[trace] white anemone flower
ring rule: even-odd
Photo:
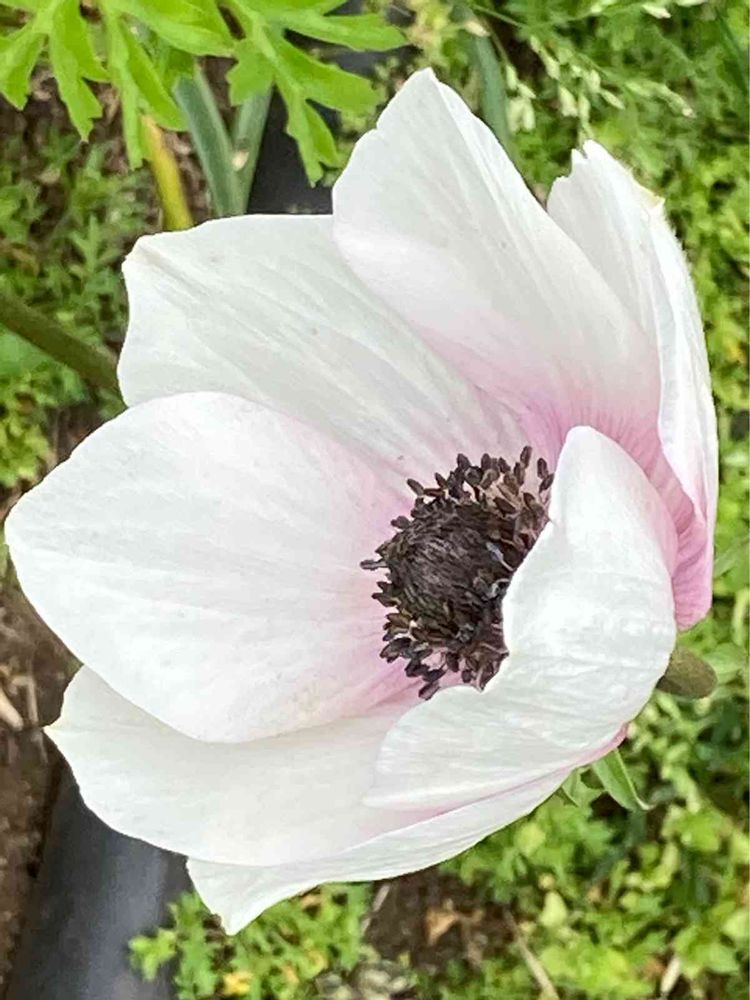
[[[542,209],[486,126],[429,71],[413,75],[359,144],[335,189],[333,217],[245,217],[140,239],[125,267],[132,314],[119,370],[128,411],[97,431],[14,508],[6,532],[22,586],[43,618],[82,662],[51,735],[68,758],[87,804],[115,829],[188,856],[192,881],[232,932],[272,903],[325,881],[388,878],[444,860],[535,808],[573,771],[616,747],[667,666],[678,629],[699,620],[709,608],[716,487],[716,432],[703,334],[684,258],[657,201],[596,143],[587,143]]]

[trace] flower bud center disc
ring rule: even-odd
[[[460,453],[454,469],[446,476],[435,474],[436,487],[426,488],[414,480],[407,481],[417,498],[408,516],[399,516],[392,523],[396,533],[376,549],[377,558],[363,561],[362,568],[386,574],[373,597],[387,608],[382,656],[388,663],[403,659],[406,676],[423,679],[420,697],[431,698],[445,679],[458,680],[482,689],[497,672],[508,653],[503,634],[502,601],[514,573],[533,546],[547,520],[547,504],[553,476],[543,458],[530,470],[532,451],[527,445],[512,467],[505,459],[483,455],[477,466]]]

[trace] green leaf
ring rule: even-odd
[[[359,113],[365,113],[372,110],[377,101],[377,95],[371,83],[363,77],[346,71],[333,64],[327,64],[315,59],[298,49],[283,38],[278,38],[274,46],[277,57],[277,65],[282,65],[284,69],[304,93],[306,98],[317,102],[327,107]]]
[[[122,110],[123,130],[129,161],[133,167],[139,167],[143,162],[145,146],[140,117],[140,93],[129,69],[128,50],[122,26],[118,17],[104,8],[104,19],[108,50],[108,65],[113,81],[117,88]]]
[[[466,27],[474,19],[474,14],[469,4],[458,4],[457,12],[463,20],[464,34],[464,43],[478,74],[480,85],[480,102],[482,118],[492,129],[508,155],[516,162],[518,158],[508,116],[508,98],[505,83],[504,72],[490,34],[477,34]]]
[[[94,50],[89,25],[81,14],[78,0],[61,0],[54,15],[52,39],[56,37],[60,44],[68,48],[71,55],[76,60],[80,76],[93,81],[107,81],[108,76]]]
[[[241,163],[236,168],[237,183],[239,191],[239,201],[245,211],[254,177],[271,99],[271,91],[269,90],[249,96],[237,107],[233,117],[231,136],[235,152],[235,162]]]
[[[406,41],[401,31],[396,27],[385,22],[381,15],[376,14],[323,16],[319,11],[305,10],[297,13],[278,12],[275,16],[289,29],[306,36],[325,42],[342,45],[354,50],[365,50],[386,51],[405,45]]]
[[[543,908],[539,916],[539,922],[545,927],[553,930],[563,925],[568,920],[568,909],[562,896],[557,891],[550,891],[545,894],[545,898]]]
[[[252,95],[264,92],[270,88],[273,82],[273,68],[270,62],[258,49],[254,41],[250,39],[245,39],[239,43],[236,50],[237,62],[227,75],[229,87],[230,100],[232,104],[239,104]]]
[[[560,787],[563,796],[579,808],[585,808],[591,804],[600,794],[596,789],[592,789],[583,782],[581,768],[572,773]]]
[[[246,208],[241,199],[241,191],[233,158],[234,151],[210,87],[200,67],[196,67],[193,77],[180,79],[175,88],[175,94],[185,115],[198,157],[210,189],[213,212],[220,217],[242,214]]]
[[[56,9],[49,38],[49,54],[52,67],[61,95],[74,125],[83,139],[88,137],[94,120],[102,115],[101,105],[83,78],[102,81],[108,78],[95,54],[87,26],[80,14],[80,9],[76,0],[63,0]]]
[[[610,796],[624,808],[630,811],[647,811],[651,807],[640,798],[627,768],[618,750],[614,750],[604,757],[594,762],[591,767],[594,773]]]
[[[744,650],[739,646],[731,642],[719,644],[706,654],[706,659],[713,670],[719,683],[724,684],[743,671],[746,665],[746,655]]]
[[[300,12],[310,10],[323,14],[342,6],[341,0],[236,0],[239,6],[251,12],[261,13],[267,20],[276,19],[282,19],[290,14],[294,15]]]
[[[337,147],[335,138],[319,112],[307,103],[305,109],[314,149],[317,156],[322,163],[331,166],[336,166],[340,164],[340,154]]]
[[[288,114],[286,131],[297,142],[300,154],[309,180],[312,184],[323,176],[322,164],[335,165],[339,162],[339,156],[335,141],[329,129],[318,113],[306,101],[295,81],[286,74],[282,68],[277,77],[277,84],[286,105]]]
[[[109,0],[109,6],[131,15],[150,27],[161,38],[178,48],[196,55],[229,55],[233,47],[232,39],[228,29],[213,3],[205,3],[200,0]]]
[[[16,107],[20,109],[24,105],[30,89],[30,77],[43,46],[44,38],[32,22],[0,42],[0,92]]]
[[[127,61],[131,76],[159,124],[171,129],[180,129],[184,127],[184,118],[179,108],[168,91],[153,63],[133,33],[126,30],[122,34],[127,51]]]
[[[0,0],[0,6],[8,7],[15,9],[23,10],[29,12],[36,12],[45,1],[46,0]]]

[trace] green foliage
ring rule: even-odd
[[[164,128],[181,129],[186,122],[170,91],[180,75],[191,75],[195,58],[210,55],[230,57],[236,61],[228,76],[232,101],[236,103],[276,85],[287,106],[289,132],[295,139],[311,182],[322,176],[322,164],[339,165],[339,154],[333,136],[315,105],[356,113],[374,109],[378,92],[366,79],[315,58],[288,39],[290,34],[355,50],[387,50],[402,44],[402,34],[377,13],[343,16],[329,13],[341,4],[327,0],[198,0],[103,0],[84,16],[78,0],[30,0],[15,4],[5,3],[23,23],[0,37],[0,92],[17,107],[23,107],[30,91],[32,71],[45,52],[72,121],[83,139],[88,137],[93,122],[103,111],[90,83],[109,81],[119,94],[122,107],[123,128],[131,163],[140,166],[148,148],[143,135],[142,114],[148,114]]]
[[[271,908],[259,919],[235,936],[226,936],[195,894],[184,894],[171,908],[173,926],[159,929],[154,935],[135,938],[130,944],[132,961],[146,979],[153,979],[162,965],[173,960],[177,963],[174,979],[177,1000],[212,1000],[216,997],[243,997],[254,1000],[272,997],[276,1000],[295,1000],[310,995],[309,987],[319,975],[332,969],[348,971],[367,953],[362,944],[362,919],[367,911],[370,897],[369,887],[328,885],[295,901],[282,902]]]
[[[33,151],[17,137],[4,142],[0,158],[0,281],[27,302],[53,314],[87,344],[121,340],[125,321],[124,293],[118,265],[125,251],[147,227],[148,203],[142,176],[104,170],[113,150],[107,145],[95,145],[83,159],[74,136],[45,129],[43,142]],[[76,374],[0,327],[0,484],[10,488],[19,479],[35,480],[53,448],[45,431],[52,409],[82,402],[91,396]]]

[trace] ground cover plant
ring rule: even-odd
[[[540,194],[567,165],[568,150],[592,134],[667,199],[669,215],[688,251],[706,325],[721,439],[721,480],[714,610],[687,641],[712,664],[722,682],[712,697],[690,704],[659,692],[640,716],[623,754],[644,807],[624,808],[586,777],[530,816],[424,877],[372,887],[330,887],[275,907],[234,939],[227,938],[193,895],[175,901],[173,923],[131,943],[132,960],[146,977],[170,961],[176,997],[203,1000],[219,997],[410,996],[472,1000],[495,997],[631,998],[640,996],[731,998],[745,995],[747,980],[747,613],[750,600],[746,568],[748,407],[746,368],[747,235],[745,13],[741,3],[663,3],[518,0],[469,6],[411,0],[405,29],[418,64],[432,64],[491,121],[498,110],[487,102],[487,73],[499,72],[508,111],[506,140],[523,172]],[[48,130],[36,145],[8,143],[0,165],[0,234],[7,249],[1,275],[17,293],[52,310],[87,339],[115,344],[123,326],[124,308],[116,263],[137,234],[157,225],[147,174],[111,169],[109,137],[82,154],[64,126]],[[108,414],[116,403],[105,395],[93,397],[77,377],[8,334],[0,337],[0,478],[9,492],[34,479],[55,459],[54,414],[87,399]],[[371,121],[370,109],[344,109],[346,135],[359,134]],[[389,59],[379,73],[381,93],[396,88],[404,65]],[[49,210],[35,195],[46,183],[64,208],[45,223]],[[115,218],[105,208],[113,199],[121,210]]]

